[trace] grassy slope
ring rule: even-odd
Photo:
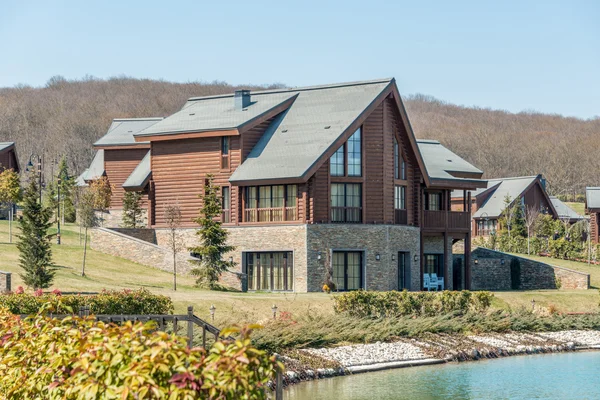
[[[196,315],[208,318],[211,303],[217,308],[215,323],[221,326],[233,323],[255,322],[271,318],[271,305],[276,304],[279,310],[299,314],[318,316],[332,314],[331,297],[321,293],[297,294],[258,293],[230,293],[205,291],[193,287],[194,282],[191,277],[178,276],[178,291],[172,292],[172,275],[168,273],[88,249],[88,257],[85,277],[80,277],[83,249],[79,244],[79,234],[78,227],[70,224],[62,229],[63,245],[53,245],[54,259],[59,268],[54,286],[64,291],[96,292],[105,289],[138,288],[145,287],[153,292],[168,295],[173,299],[177,312],[184,312],[188,305],[194,305]],[[598,294],[597,290],[581,291],[546,290],[542,291],[510,292],[496,292],[495,308],[508,308],[531,307],[530,300],[535,299],[537,305],[542,306],[555,305],[560,311],[589,311],[598,309]],[[8,244],[8,226],[6,221],[0,221],[0,270],[13,272],[13,288],[23,284],[18,274],[18,252],[15,244]],[[586,264],[567,261],[542,258],[541,261],[547,262],[590,273],[593,286],[600,287],[600,265],[588,268]]]

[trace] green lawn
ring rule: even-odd
[[[184,312],[188,305],[194,306],[196,315],[209,319],[209,308],[214,303],[216,310],[215,324],[222,326],[234,323],[259,322],[272,317],[271,308],[273,304],[277,305],[279,311],[325,317],[333,312],[331,296],[321,293],[296,294],[212,292],[195,288],[193,278],[188,276],[178,276],[178,289],[175,293],[172,289],[172,274],[88,249],[86,277],[81,277],[81,266],[83,255],[83,247],[79,245],[79,228],[71,223],[62,228],[63,245],[53,245],[54,260],[59,267],[53,287],[63,291],[86,292],[96,292],[106,289],[138,288],[144,287],[153,292],[170,296],[174,302],[177,312]],[[540,291],[508,292],[496,292],[495,308],[506,308],[531,307],[531,300],[535,299],[537,306],[555,305],[562,312],[598,311],[598,290],[579,291],[571,290],[545,290]],[[15,244],[8,244],[8,223],[0,220],[0,270],[13,272],[13,288],[23,284],[19,276],[18,252]],[[539,258],[542,262],[551,263],[590,273],[592,285],[600,287],[600,266],[591,266],[581,263],[545,258]]]
[[[585,203],[573,202],[565,202],[565,204],[576,212],[581,215],[585,215]]]

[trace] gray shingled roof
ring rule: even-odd
[[[497,187],[482,206],[474,213],[474,218],[478,218],[483,215],[487,218],[496,218],[500,216],[505,208],[504,200],[508,194],[513,201],[521,196],[527,187],[529,187],[540,176],[529,176],[527,177],[520,177],[497,179],[489,179],[486,187],[491,188],[496,185]],[[488,189],[483,189],[476,194],[478,194]]]
[[[287,91],[271,91],[267,92],[251,92],[251,103],[245,110],[237,110],[234,106],[234,94],[192,98],[188,100],[181,110],[159,122],[134,135],[138,137],[196,132],[235,129],[276,107],[287,100],[295,96],[295,93]]]
[[[136,191],[144,189],[150,178],[151,172],[151,151],[148,151],[144,157],[136,167],[127,179],[122,186],[127,190],[131,190]]]
[[[273,121],[242,165],[231,175],[230,182],[236,182],[254,180],[282,179],[303,177],[318,160],[362,113],[393,81],[389,79],[383,80],[297,89],[291,89],[285,93],[297,96],[292,106]],[[270,96],[267,91],[264,96]]]
[[[83,171],[83,173],[78,176],[75,181],[75,186],[82,187],[87,187],[88,185],[85,180],[87,174],[89,170],[89,168]]]
[[[550,196],[550,199],[557,213],[559,218],[568,218],[571,220],[582,220],[586,218],[580,215],[555,196]]]
[[[154,118],[140,118],[118,119],[114,119],[106,134],[96,142],[95,141],[94,146],[119,146],[139,144],[148,142],[135,142],[134,134],[139,132],[157,123],[163,119],[162,117],[156,117]]]
[[[424,162],[429,177],[433,180],[437,179],[461,181],[481,181],[478,179],[483,173],[483,172],[465,160],[442,145],[439,141],[433,140],[417,140],[418,147]],[[467,174],[473,174],[471,179],[456,177],[454,173]]]
[[[588,209],[596,209],[600,208],[600,187],[586,187],[586,205]]]
[[[5,150],[13,146],[14,146],[15,143],[13,142],[0,142],[0,152]]]
[[[101,149],[96,151],[96,153],[88,169],[84,179],[86,181],[98,179],[105,174],[104,161],[104,151],[105,150]]]

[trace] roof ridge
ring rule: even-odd
[[[416,139],[417,143],[421,143],[436,144],[440,144],[441,146],[441,142],[437,140],[433,139]]]
[[[276,89],[269,89],[254,91],[250,91],[250,95],[258,95],[305,91],[338,88],[342,87],[357,86],[382,83],[387,83],[392,82],[395,78],[387,78],[370,80],[338,83],[334,84],[315,85],[311,86]],[[234,97],[234,93],[230,93],[226,94],[192,97],[187,100],[189,101],[195,101],[213,99]]]
[[[164,119],[164,117],[141,117],[139,118],[113,118],[113,122],[118,121],[116,122],[135,121],[154,121],[154,120],[158,121]]]
[[[525,176],[512,177],[500,178],[487,178],[488,181],[501,181],[508,180],[527,179],[536,178],[541,176],[541,174],[537,175]]]

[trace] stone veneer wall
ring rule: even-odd
[[[590,281],[589,274],[532,260],[484,248],[476,248],[472,253],[471,267],[472,271],[472,290],[510,290],[512,286],[510,266],[513,259],[518,259],[520,263],[520,290],[557,289],[557,280],[559,280],[563,289],[589,289]],[[476,259],[478,263],[474,264]]]
[[[411,265],[411,290],[420,290],[420,267],[419,260],[414,261],[414,255],[420,255],[420,230],[416,227],[395,225],[337,224],[316,224],[307,226],[308,278],[308,291],[320,291],[326,275],[326,266],[331,267],[332,252],[336,250],[355,250],[364,252],[364,277],[367,290],[398,290],[398,263],[397,259],[398,252],[408,252]],[[318,261],[317,252],[321,252],[322,258]],[[376,254],[380,254],[380,260],[376,261]],[[396,261],[392,261],[392,254],[396,257]]]
[[[112,208],[104,212],[96,211],[96,214],[102,227],[109,228],[117,228],[122,226],[123,208]],[[142,209],[142,223],[145,227],[148,223],[147,214],[147,209]]]
[[[4,293],[11,292],[12,290],[12,284],[11,280],[13,275],[9,272],[0,271],[0,293]]]

